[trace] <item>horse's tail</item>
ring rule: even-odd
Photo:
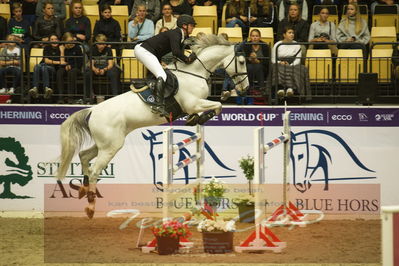
[[[57,172],[57,179],[61,180],[65,177],[71,161],[73,157],[80,148],[84,141],[87,134],[90,135],[90,131],[88,125],[87,118],[91,111],[89,108],[76,112],[63,122],[61,126],[61,148],[60,165]]]

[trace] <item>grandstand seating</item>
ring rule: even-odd
[[[112,17],[119,22],[121,29],[122,36],[126,36],[128,31],[127,26],[129,14],[128,13],[128,6],[126,5],[113,5],[111,6],[112,12]]]
[[[369,63],[370,72],[373,73],[377,73],[378,75],[378,80],[380,83],[384,83],[391,82],[392,64],[392,59],[393,49],[391,48],[389,49],[373,49],[370,56]]]
[[[29,66],[29,72],[33,72],[34,68],[34,66],[40,63],[42,59],[43,55],[43,48],[32,48],[30,49]]]
[[[8,4],[0,4],[0,16],[4,16],[3,17],[8,20],[11,16],[10,9],[10,5]]]
[[[122,52],[121,66],[122,68],[123,78],[124,82],[129,82],[133,79],[141,79],[145,77],[146,75],[146,70],[143,64],[138,61],[134,54],[134,50],[132,49],[123,49]]]
[[[391,26],[393,27],[373,27],[371,31],[371,35],[370,46],[374,43],[381,42],[396,42],[396,31],[395,27]],[[392,48],[392,45],[378,45],[373,48],[377,49],[381,49]]]
[[[99,10],[97,5],[85,5],[84,7],[85,13],[89,20],[90,20],[91,26],[91,32],[93,32],[96,21],[100,19],[100,17]]]
[[[216,4],[211,6],[194,6],[193,9],[193,16],[196,22],[198,27],[208,27],[212,28],[212,32],[215,34],[218,26],[217,8]]]
[[[243,40],[243,36],[241,27],[228,28],[226,27],[220,27],[218,30],[218,34],[225,33],[228,35],[230,43],[231,42],[242,42]]]
[[[364,71],[363,54],[361,49],[339,49],[337,59],[337,74],[336,76],[340,83],[354,83],[358,82],[358,75]]]
[[[397,6],[395,5],[391,6],[385,5],[376,5],[375,8],[375,12],[372,19],[372,26],[375,27],[388,27],[392,26],[396,28],[398,34],[398,17]]]
[[[208,27],[195,27],[190,36],[196,36],[197,34],[201,32],[207,34],[212,34],[213,32],[212,33],[212,28]]]
[[[331,81],[332,77],[332,72],[333,68],[331,54],[331,49],[308,49],[307,51],[305,64],[309,70],[309,74],[310,82],[315,83],[325,83]]]

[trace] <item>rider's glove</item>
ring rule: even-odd
[[[193,63],[197,58],[196,54],[195,53],[191,53],[187,59],[186,63],[189,64]]]

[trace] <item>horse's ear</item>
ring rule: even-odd
[[[238,56],[238,60],[240,64],[244,64],[245,62],[245,57],[243,55],[239,55],[241,56]]]

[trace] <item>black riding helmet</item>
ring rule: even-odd
[[[191,24],[196,25],[196,23],[193,17],[189,15],[183,14],[182,15],[181,14],[177,20],[177,25],[179,28],[183,28],[181,27],[186,24],[187,25]]]

